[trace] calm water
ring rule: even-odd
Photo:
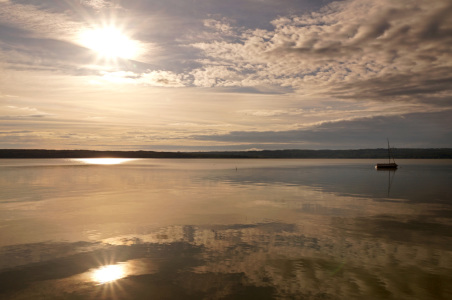
[[[398,160],[401,168],[395,172],[376,171],[373,167],[375,160],[160,160],[148,159],[117,161],[43,159],[39,160],[0,160],[0,299],[445,299],[452,299],[452,160]]]

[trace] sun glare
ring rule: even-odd
[[[130,161],[134,160],[135,159],[123,158],[86,158],[84,159],[74,159],[77,161],[88,164],[108,165],[112,165],[119,164]]]
[[[138,43],[132,40],[120,30],[112,26],[108,27],[103,27],[84,31],[80,36],[80,41],[82,45],[94,51],[100,56],[106,58],[114,58],[118,57],[122,58],[131,59],[135,57],[138,53]]]
[[[108,266],[104,266],[97,269],[92,272],[92,280],[101,284],[102,284],[114,281],[125,277],[126,275],[123,265],[106,265]]]

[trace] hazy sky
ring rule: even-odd
[[[395,147],[452,147],[452,2],[445,0],[355,0],[347,1],[291,0],[0,0],[0,148],[23,148],[192,151],[199,150],[301,149],[341,149],[385,147],[387,136]]]

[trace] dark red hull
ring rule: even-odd
[[[380,163],[376,165],[376,168],[379,169],[397,169],[398,165],[395,163]]]

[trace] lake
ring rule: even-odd
[[[398,171],[378,171],[373,168],[377,160],[315,159],[79,159],[1,159],[0,164],[0,299],[436,299],[452,299],[452,160],[398,160]]]

